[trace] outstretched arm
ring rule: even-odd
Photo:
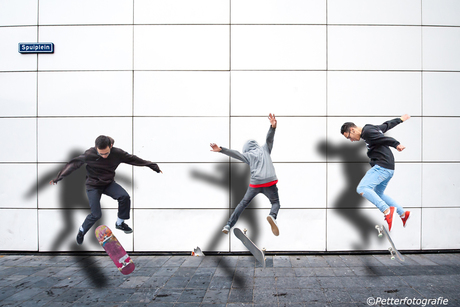
[[[122,162],[130,165],[139,166],[146,166],[150,168],[154,171],[158,173],[163,173],[157,164],[150,161],[144,160],[134,155],[124,152],[123,158]]]
[[[221,152],[221,153],[231,157],[239,160],[245,163],[249,164],[249,160],[242,154],[239,152],[235,150],[228,149],[224,147],[220,147],[214,143],[211,143],[210,145],[212,149],[211,150],[211,151],[216,152]]]
[[[270,122],[271,125],[266,137],[266,145],[268,149],[269,153],[271,153],[273,146],[274,140],[275,130],[277,126],[277,121],[275,117],[275,115],[270,113],[268,118]]]
[[[57,177],[49,182],[52,185],[54,185],[65,177],[69,175],[74,171],[81,167],[85,162],[85,154],[83,154],[78,157],[73,159],[65,165],[65,167],[58,173]]]

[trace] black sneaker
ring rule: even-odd
[[[81,245],[83,242],[84,238],[84,234],[80,229],[77,235],[76,240],[76,241],[78,245]]]
[[[127,234],[132,233],[133,231],[127,224],[123,222],[121,225],[117,225],[116,223],[116,229],[122,230],[123,231]]]

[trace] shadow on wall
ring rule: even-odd
[[[229,212],[225,216],[221,217],[221,226],[223,227],[227,222],[231,214],[242,199],[246,192],[249,185],[250,173],[249,167],[245,164],[241,163],[220,163],[216,165],[216,172],[213,174],[208,174],[196,169],[191,171],[191,176],[195,179],[200,180],[214,186],[224,189],[230,189],[230,198],[231,202]],[[251,240],[257,242],[260,228],[255,210],[247,210],[255,205],[255,198],[246,210],[241,215],[237,223],[241,220],[246,221],[251,227]],[[205,248],[207,251],[215,251],[218,245],[219,241],[226,238],[226,235],[222,233],[219,229]],[[230,180],[231,185],[228,184]]]
[[[197,179],[209,184],[226,190],[230,189],[230,208],[227,214],[220,218],[222,227],[226,224],[231,214],[242,199],[246,192],[249,185],[250,175],[250,170],[247,164],[241,163],[217,163],[215,173],[211,174],[205,173],[197,169],[191,171],[191,176],[195,179]],[[260,230],[260,224],[257,218],[256,210],[247,210],[251,207],[255,206],[255,198],[248,207],[241,215],[235,227],[237,227],[239,221],[243,220],[249,225],[251,225],[251,240],[257,244]],[[208,251],[215,251],[220,241],[226,239],[227,235],[223,234],[220,228],[212,237],[204,249]],[[234,276],[235,284],[239,287],[243,287],[245,282],[243,276],[235,275],[234,268],[231,266],[224,265],[223,268],[227,270],[228,276]],[[228,234],[233,236],[232,231]]]
[[[99,245],[95,235],[91,235],[96,228],[103,223],[104,217],[95,224],[85,237],[85,242],[81,245],[77,245],[76,240],[76,236],[81,223],[75,224],[75,209],[83,208],[89,215],[90,211],[86,193],[85,183],[86,179],[86,169],[84,165],[62,180],[56,186],[52,186],[48,183],[55,178],[64,165],[62,164],[51,171],[45,174],[38,179],[38,184],[31,187],[25,196],[27,198],[34,197],[39,192],[47,188],[54,188],[56,193],[60,193],[59,200],[59,207],[64,227],[57,231],[51,247],[51,251],[57,251],[61,250],[77,252],[87,250],[84,246],[88,246],[90,241],[94,245]],[[105,279],[101,277],[102,272],[97,263],[91,264],[87,258],[83,258],[83,260],[77,262],[96,287],[103,287],[105,284]],[[67,162],[85,152],[81,149],[76,149],[71,151],[67,157]],[[116,180],[127,185],[131,185],[131,179],[117,175]]]
[[[346,182],[346,186],[336,199],[332,206],[334,209],[338,209],[337,213],[356,228],[360,234],[361,238],[361,242],[357,242],[353,247],[355,249],[365,249],[370,245],[370,241],[373,234],[375,223],[358,210],[346,210],[349,209],[356,209],[363,205],[366,200],[356,192],[357,186],[366,173],[369,168],[368,159],[364,153],[366,152],[366,147],[364,142],[349,144],[345,144],[335,145],[326,141],[324,141],[318,144],[317,149],[324,157],[331,158],[339,158],[342,163],[344,177]]]

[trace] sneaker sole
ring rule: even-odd
[[[224,229],[221,231],[225,234],[228,234],[230,232]]]
[[[279,229],[278,227],[271,216],[269,216],[268,215],[267,220],[271,226],[272,231],[275,236],[279,236]]]

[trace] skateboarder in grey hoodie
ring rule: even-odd
[[[240,203],[239,203],[225,226],[223,227],[222,232],[227,234],[236,223],[241,214],[257,194],[262,193],[270,200],[272,207],[267,219],[271,226],[272,231],[275,236],[279,236],[279,229],[276,220],[280,206],[278,194],[278,189],[276,185],[278,181],[273,163],[270,156],[273,146],[274,136],[277,124],[276,116],[269,113],[269,118],[271,125],[266,138],[266,144],[260,147],[255,140],[248,140],[243,147],[243,153],[223,147],[219,147],[214,143],[210,143],[213,152],[219,152],[239,160],[249,165],[251,174],[250,183],[247,191]]]

